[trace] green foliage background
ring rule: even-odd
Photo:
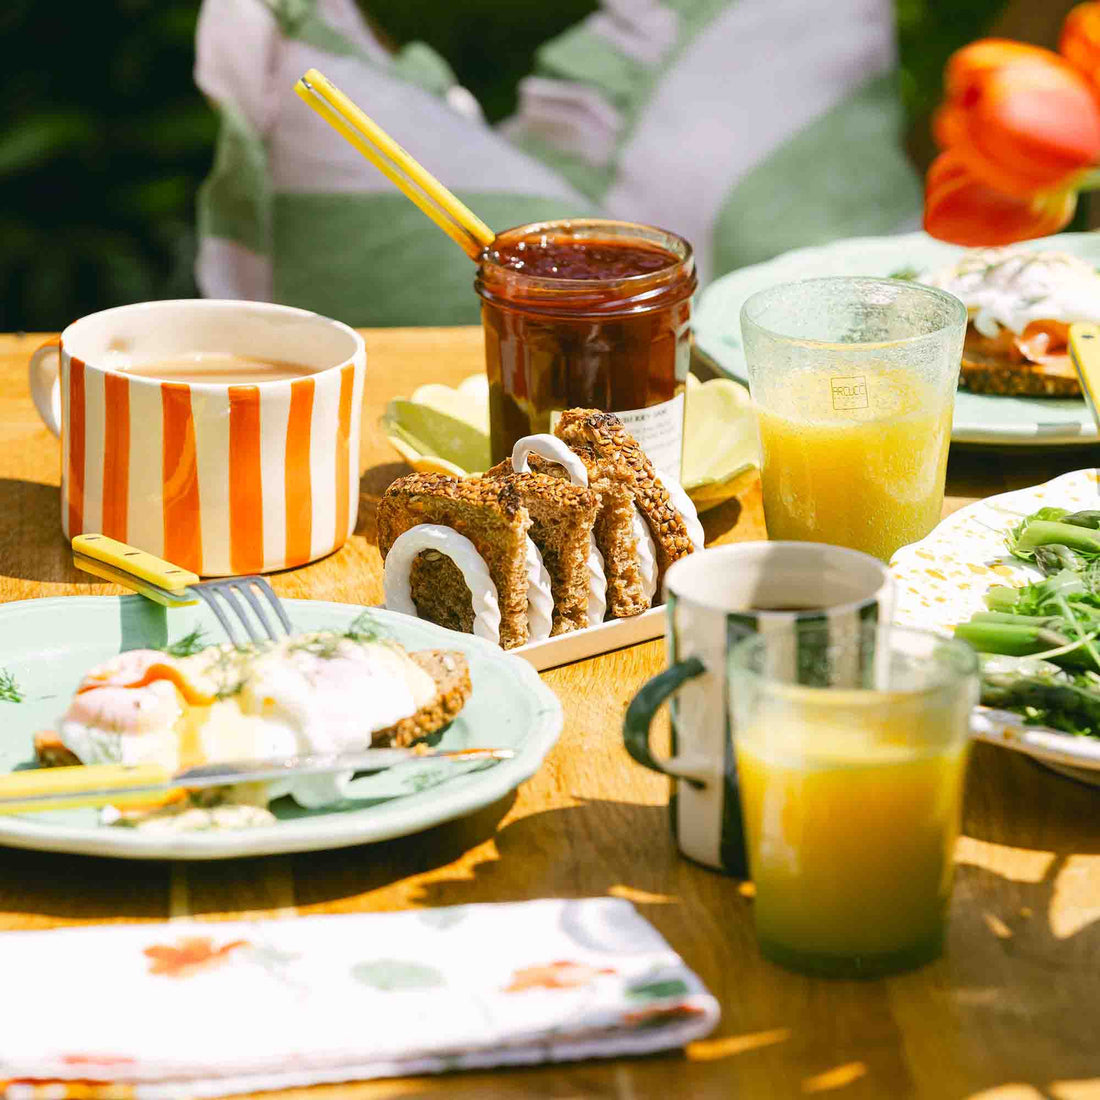
[[[50,6],[33,0],[0,0],[0,38],[7,48],[0,83],[6,118],[0,124],[0,330],[55,330],[88,311],[135,300],[193,295],[195,193],[211,162],[215,119],[192,84],[193,40],[199,0],[106,0]],[[531,69],[534,47],[596,9],[593,0],[363,0],[376,27],[396,45],[419,37],[441,51],[493,120],[507,115],[514,103],[516,81]],[[953,49],[982,33],[1005,0],[897,0],[904,103],[915,121],[924,118],[938,100],[943,62]]]

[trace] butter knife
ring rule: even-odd
[[[431,760],[459,763],[510,760],[515,751],[504,748],[433,749],[421,748],[371,748],[352,753],[319,754],[211,763],[174,772],[155,763],[135,765],[89,765],[21,770],[0,776],[0,814],[24,813],[87,806],[113,805],[123,808],[155,804],[158,796],[179,789],[199,789],[349,771],[361,773],[379,772],[408,761]]]

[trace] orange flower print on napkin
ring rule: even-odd
[[[119,1083],[88,1079],[36,1079],[0,1079],[0,1096],[10,1094],[31,1097],[47,1097],[51,1100],[133,1100],[138,1095],[133,1087]]]
[[[176,945],[153,945],[144,949],[143,954],[150,959],[149,974],[178,978],[190,977],[199,972],[222,965],[234,950],[249,945],[247,940],[235,940],[215,948],[210,937],[189,937],[177,941]]]
[[[609,975],[617,972],[612,968],[596,969],[585,964],[568,961],[556,961],[550,963],[523,968],[513,973],[511,983],[502,991],[507,992],[522,992],[534,988],[557,989],[572,988],[586,985],[599,975]]]

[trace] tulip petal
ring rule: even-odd
[[[1058,55],[1047,49],[1006,39],[987,38],[978,40],[958,50],[949,58],[945,71],[945,88],[949,97],[954,96],[959,88],[968,84],[983,72],[997,69],[1007,64],[1024,61],[1048,62],[1052,59],[1059,61]]]
[[[996,191],[1025,198],[1041,191],[1065,190],[1082,172],[1100,160],[1100,102],[1089,80],[1054,52],[999,40],[982,40],[957,52],[949,62],[946,75],[948,98],[934,120],[934,134],[941,146],[959,153],[972,174]]]
[[[969,247],[998,246],[1059,232],[1072,219],[1076,206],[1076,194],[1071,191],[1043,192],[1027,199],[1005,194],[994,189],[973,174],[956,149],[938,156],[930,168],[926,179],[924,229],[934,238]]]
[[[1065,19],[1059,44],[1059,51],[1072,65],[1096,85],[1100,85],[1100,3],[1090,2],[1080,4],[1071,10]]]

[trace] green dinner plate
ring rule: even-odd
[[[497,800],[534,774],[563,727],[561,705],[529,664],[472,635],[460,634],[407,616],[372,608],[369,613],[381,632],[411,650],[441,648],[462,651],[469,661],[473,690],[468,703],[437,742],[444,747],[492,746],[514,748],[515,758],[488,765],[448,764],[427,759],[352,781],[353,800],[320,810],[306,811],[285,797],[272,804],[277,824],[243,829],[166,834],[100,824],[97,809],[79,809],[0,817],[0,845],[122,858],[213,859],[326,849],[373,842],[413,833],[472,812]],[[139,596],[43,598],[0,605],[0,667],[11,673],[24,696],[23,703],[0,702],[0,774],[32,765],[34,732],[54,727],[85,671],[120,651],[163,646],[200,627],[212,643],[222,638],[216,620],[205,605],[167,610]],[[362,607],[317,601],[285,600],[285,606],[296,631],[344,629],[363,611]]]
[[[856,238],[789,252],[770,261],[730,273],[710,285],[701,295],[694,321],[696,346],[721,370],[740,381],[748,380],[738,320],[743,302],[755,292],[777,284],[816,277],[842,275],[889,276],[909,268],[921,271],[949,264],[966,249],[940,242],[920,232],[891,237]],[[952,439],[956,442],[1006,446],[1095,444],[1099,433],[1083,399],[1021,398],[973,394],[960,389],[956,399]],[[1100,267],[1100,233],[1073,233],[1026,242],[1020,248],[1064,250]]]

